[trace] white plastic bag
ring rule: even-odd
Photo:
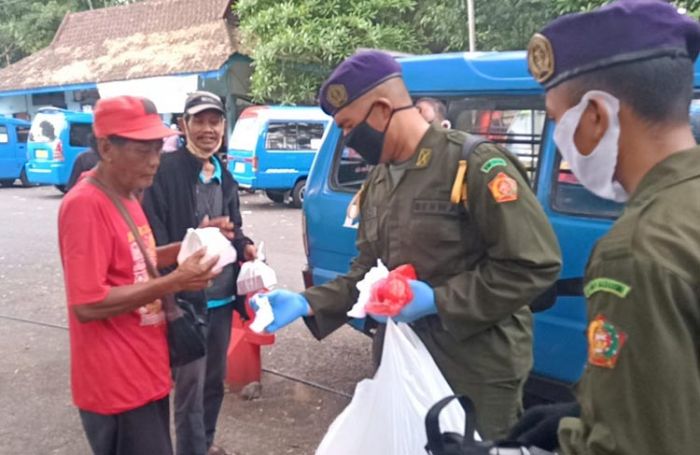
[[[240,295],[245,295],[265,289],[270,289],[277,285],[277,279],[275,271],[261,260],[246,261],[241,267],[237,280],[237,293]]]
[[[401,323],[397,324],[388,319],[381,364],[374,378],[361,381],[357,386],[352,401],[332,423],[317,450],[315,455],[424,455],[427,441],[424,419],[431,406],[441,399],[453,393],[423,343],[408,325]],[[440,418],[441,432],[452,431],[463,434],[465,422],[464,411],[456,400],[442,411]]]
[[[208,227],[206,228],[188,229],[183,241],[177,257],[178,264],[182,264],[187,258],[199,250],[203,247],[207,248],[205,256],[203,260],[205,261],[218,254],[219,259],[214,269],[218,270],[229,264],[235,262],[237,258],[237,253],[230,240],[223,235],[217,227]]]

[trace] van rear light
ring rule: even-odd
[[[53,155],[53,159],[57,161],[64,161],[64,156],[62,143],[59,139],[56,144],[54,148]]]
[[[259,165],[258,158],[256,157],[252,157],[250,158],[246,158],[245,157],[244,162],[249,163],[251,164],[252,170],[253,172],[257,172],[258,168],[258,163]]]

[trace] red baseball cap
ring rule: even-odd
[[[100,99],[95,106],[93,129],[96,138],[102,138],[113,136],[117,136],[129,139],[144,141],[160,139],[178,134],[177,132],[165,126],[157,112],[155,104],[147,98],[128,96],[120,96],[111,98]]]

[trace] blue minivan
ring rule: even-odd
[[[314,158],[321,145],[323,137],[331,121],[318,107],[266,106],[252,106],[243,110],[235,125],[228,147],[228,167],[242,189],[263,190],[272,201],[280,203],[290,200],[293,206],[299,208],[303,203],[307,177]]]
[[[26,173],[30,182],[35,184],[54,185],[61,191],[65,191],[72,169],[75,158],[89,147],[92,128],[93,116],[89,113],[76,112],[50,107],[40,109],[33,119],[27,145],[28,153],[28,161],[26,167]]]
[[[582,279],[587,259],[594,244],[609,228],[622,209],[621,205],[595,196],[580,185],[558,153],[552,139],[554,123],[546,117],[543,89],[529,76],[525,52],[459,53],[400,58],[407,87],[415,98],[427,96],[442,99],[448,105],[448,115],[454,128],[485,137],[508,148],[519,157],[530,173],[532,186],[557,235],[563,255],[563,268],[557,285],[558,297],[555,306],[534,316],[534,368],[526,388],[526,403],[556,401],[571,398],[571,385],[579,379],[586,361],[586,310],[582,290]],[[308,180],[303,214],[304,240],[308,264],[303,274],[306,287],[321,284],[348,270],[351,258],[355,256],[356,225],[345,223],[347,206],[371,169],[360,156],[344,147],[341,131],[333,124],[318,154]],[[698,103],[694,101],[691,111],[694,126],[698,122]],[[700,86],[700,66],[696,66],[696,87]]]
[[[27,154],[26,147],[30,126],[30,122],[9,117],[0,116],[0,186],[12,186],[17,179],[20,179],[23,186],[30,186],[30,182],[27,178],[25,167],[27,160]]]

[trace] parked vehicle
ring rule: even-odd
[[[26,149],[29,130],[31,123],[27,121],[8,117],[0,116],[0,186],[12,186],[17,179],[20,179],[23,186],[29,186],[30,184],[25,171],[25,164],[27,161],[27,153]]]
[[[314,158],[321,145],[323,136],[332,120],[316,107],[253,106],[245,109],[237,121],[230,139],[228,150],[228,167],[242,189],[263,190],[272,201],[280,203],[290,200],[293,207],[301,207],[304,198],[307,176]]]
[[[587,353],[585,330],[587,325],[585,302],[582,293],[584,268],[594,243],[607,231],[622,209],[621,205],[595,196],[578,183],[559,154],[553,141],[554,123],[545,116],[544,92],[528,73],[525,52],[506,52],[502,53],[452,54],[430,55],[400,59],[407,87],[415,98],[426,96],[438,98],[446,102],[453,128],[484,136],[509,148],[519,156],[530,170],[533,188],[558,237],[563,255],[563,268],[557,285],[558,295],[556,305],[534,315],[534,368],[526,389],[527,402],[557,401],[571,397],[571,385],[579,379],[585,365]],[[346,271],[355,254],[356,226],[345,222],[348,205],[371,168],[360,156],[344,147],[341,131],[334,124],[328,132],[309,176],[303,214],[304,241],[308,263],[303,275],[306,287],[323,283]],[[700,86],[700,64],[696,69],[696,87]],[[690,114],[697,116],[700,112],[695,102]]]
[[[26,173],[30,183],[55,185],[59,190],[64,191],[72,170],[73,164],[77,156],[88,148],[92,129],[93,115],[88,113],[76,112],[50,107],[40,109],[32,121],[27,148],[28,152],[28,161],[26,167]]]

